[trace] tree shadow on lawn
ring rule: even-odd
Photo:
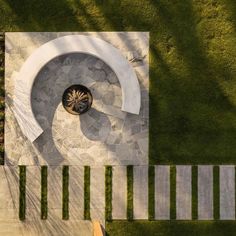
[[[150,95],[151,109],[150,120],[151,118],[150,135],[150,159],[152,164],[159,163],[171,163],[175,164],[186,163],[190,164],[211,163],[233,163],[236,152],[234,148],[236,143],[234,139],[236,132],[234,124],[236,120],[236,113],[235,106],[229,99],[226,92],[222,90],[221,82],[232,80],[234,75],[230,70],[224,67],[224,62],[220,64],[208,58],[206,45],[203,38],[199,37],[197,31],[199,18],[194,14],[192,4],[188,0],[173,4],[165,4],[160,1],[152,1],[160,16],[161,24],[166,26],[166,44],[158,43],[158,37],[156,37],[156,45],[151,44],[152,61],[158,68],[151,68],[151,88]]]
[[[216,4],[207,2],[195,2],[188,0],[172,2],[148,0],[141,3],[137,1],[107,2],[100,0],[93,3],[73,1],[72,2],[60,1],[54,6],[54,1],[47,2],[45,9],[34,14],[44,3],[35,6],[33,11],[29,14],[27,12],[33,9],[34,2],[27,6],[21,2],[8,0],[8,4],[16,13],[19,18],[19,26],[25,30],[38,28],[32,22],[37,23],[40,30],[59,30],[64,29],[75,30],[126,30],[151,31],[151,46],[150,51],[151,55],[150,74],[151,83],[150,90],[150,163],[174,164],[235,163],[234,158],[236,154],[235,146],[236,142],[234,138],[236,134],[235,125],[236,120],[235,105],[232,101],[232,91],[223,89],[222,84],[228,83],[228,87],[233,84],[234,72],[225,59],[219,60],[212,59],[209,54],[209,46],[215,40],[220,47],[220,42],[212,29],[211,20],[220,18]],[[202,10],[214,7],[212,15],[201,15]],[[47,14],[49,8],[53,9],[52,14]],[[226,4],[234,4],[228,0]],[[42,23],[42,16],[46,17]],[[217,53],[221,50],[216,47]],[[34,19],[28,22],[30,18]]]

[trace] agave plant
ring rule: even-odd
[[[67,104],[71,109],[71,110],[75,111],[80,112],[86,109],[88,105],[88,98],[89,100],[87,93],[73,89],[68,93],[67,100]]]

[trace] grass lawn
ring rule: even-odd
[[[150,78],[151,82],[150,91],[151,106],[150,113],[150,164],[158,164],[209,164],[236,163],[236,112],[235,108],[236,100],[236,65],[235,61],[236,55],[235,38],[236,16],[236,3],[232,0],[183,0],[179,1],[169,0],[124,0],[120,1],[110,0],[83,0],[79,1],[71,0],[27,1],[23,2],[15,0],[0,0],[0,31],[150,31]]]
[[[160,164],[236,164],[236,42],[236,2],[232,0],[117,0],[47,0],[38,1],[0,0],[0,31],[150,31],[150,132],[149,159],[151,165]],[[128,222],[113,221],[107,223],[107,230],[109,235],[215,235],[235,235],[236,226],[235,222],[221,222],[217,221],[207,222],[179,222],[175,221],[165,222],[142,221]],[[85,218],[89,218],[89,188],[86,187],[86,206]],[[86,186],[89,182],[89,169],[86,169]],[[150,218],[153,218],[152,207],[150,205]]]
[[[119,221],[114,221],[112,222],[107,222],[106,225],[107,236],[141,236],[145,235],[150,236],[200,236],[234,236],[236,231],[236,225],[234,221],[188,221],[158,221],[160,222],[152,221],[135,221],[131,222]]]

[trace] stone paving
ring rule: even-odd
[[[133,181],[134,179],[133,188],[133,195],[134,193],[133,202],[133,211],[134,219],[148,219],[148,166],[134,166],[133,171]]]
[[[70,166],[69,169],[69,211],[70,219],[77,220],[83,220],[84,218],[84,182],[84,168],[80,166]]]
[[[192,201],[192,197],[191,170],[191,166],[176,166],[176,219],[186,220],[192,218],[192,207],[191,209]]]
[[[26,206],[27,204],[26,218],[30,219],[31,218],[35,219],[40,218],[40,214],[41,210],[40,211],[41,203],[41,169],[37,166],[30,166],[28,167],[27,168],[27,174],[26,179],[27,177],[26,188]]]
[[[32,104],[34,115],[41,126],[46,130],[32,145],[24,136],[20,130],[12,112],[12,99],[14,95],[14,83],[21,66],[32,51],[44,43],[61,36],[77,33],[7,33],[5,38],[10,46],[6,50],[6,91],[7,95],[6,104],[5,148],[7,164],[16,165],[84,165],[143,165],[148,164],[148,135],[149,103],[148,88],[149,90],[148,63],[149,37],[148,33],[124,33],[78,33],[79,34],[96,36],[110,43],[119,49],[123,56],[129,60],[137,75],[141,91],[141,110],[138,116],[121,111],[122,98],[120,84],[112,69],[99,59],[85,54],[68,54],[54,59],[44,66],[36,78],[32,91]],[[88,87],[92,93],[94,98],[92,109],[87,113],[80,116],[71,115],[63,108],[61,100],[64,90],[71,85],[79,83]]]
[[[79,166],[69,166],[70,191],[69,192],[70,200],[69,221],[62,221],[62,208],[61,187],[51,188],[49,191],[49,214],[47,220],[40,220],[40,211],[35,211],[39,205],[40,183],[40,172],[38,166],[27,166],[26,193],[27,204],[26,207],[26,220],[22,222],[18,220],[19,191],[16,187],[18,183],[18,170],[14,167],[7,166],[0,168],[0,175],[2,180],[0,184],[0,200],[1,204],[0,209],[0,235],[79,235],[82,231],[84,236],[92,235],[92,228],[91,221],[83,221],[83,168]],[[176,220],[192,220],[191,213],[191,166],[176,166]],[[155,166],[155,220],[170,220],[170,166]],[[235,166],[220,166],[220,220],[235,220]],[[213,166],[198,166],[198,220],[208,220],[213,219]],[[104,225],[105,201],[105,167],[91,166],[91,174],[90,211],[92,219],[100,219]],[[112,212],[113,219],[126,219],[127,201],[127,181],[126,170],[127,166],[112,166],[113,185]],[[148,176],[148,166],[134,166],[134,213],[135,219],[140,219],[147,220],[148,216],[147,206],[148,206],[148,186],[147,182]],[[50,182],[56,180],[61,186],[62,180],[62,174],[61,167],[53,168],[49,167],[48,185],[51,186]],[[76,207],[73,210],[71,206]]]
[[[91,167],[90,172],[90,215],[92,220],[98,220],[103,224],[101,225],[105,226],[105,168],[103,167]]]
[[[210,166],[198,166],[198,219],[202,220],[213,219],[213,167],[209,165]]]
[[[52,217],[56,216],[59,218],[61,218],[62,214],[62,203],[61,205],[62,197],[62,167],[60,166],[50,166],[48,169],[48,214]]]
[[[170,167],[168,166],[155,166],[155,219],[158,220],[165,220],[170,219]]]
[[[115,219],[126,219],[127,217],[127,181],[125,181],[127,174],[127,167],[125,166],[113,166],[112,171],[112,218]]]
[[[149,34],[145,32],[123,32],[115,33],[111,32],[91,33],[61,32],[63,33],[6,33],[5,74],[6,105],[5,128],[5,165],[9,166],[4,169],[6,180],[3,188],[0,192],[0,197],[6,193],[11,196],[11,201],[2,212],[15,220],[14,227],[19,230],[18,235],[52,235],[61,230],[60,235],[77,235],[76,226],[85,230],[82,235],[86,235],[86,227],[89,236],[91,232],[91,224],[82,223],[84,206],[83,197],[83,169],[85,165],[91,166],[90,205],[91,218],[100,220],[104,226],[105,200],[105,185],[104,166],[109,164],[120,169],[117,174],[123,182],[127,174],[121,169],[128,165],[148,165],[149,94],[149,67],[148,63],[149,39]],[[53,39],[70,34],[78,34],[94,36],[109,42],[119,50],[132,66],[138,78],[141,91],[141,108],[139,116],[121,111],[122,97],[120,84],[112,69],[99,59],[85,54],[68,54],[54,59],[44,66],[35,79],[34,85],[32,89],[31,101],[35,118],[45,130],[41,136],[32,143],[24,136],[13,114],[14,85],[17,78],[17,74],[24,62],[33,51],[43,44]],[[94,97],[92,109],[80,116],[71,115],[64,110],[61,101],[64,90],[71,85],[80,83],[90,89]],[[18,165],[27,165],[26,197],[27,204],[26,215],[27,220],[23,223],[18,221],[19,190]],[[48,220],[40,221],[40,168],[43,164],[48,166]],[[62,214],[62,165],[69,165],[70,172],[69,185],[69,202],[70,220],[66,222],[61,220]],[[126,203],[127,187],[118,195],[114,196],[114,217],[126,218]],[[147,194],[146,190],[140,203],[145,203],[145,218],[147,218]],[[116,212],[115,205],[122,205],[124,209]],[[147,191],[147,175],[142,185]],[[138,198],[136,198],[136,209],[141,209]],[[135,183],[135,192],[139,191],[139,186]],[[11,183],[14,188],[5,188]],[[138,212],[134,214],[142,218],[142,217]],[[119,181],[116,186],[119,188]]]
[[[220,219],[225,220],[230,220],[235,219],[235,167],[233,166],[220,166]]]

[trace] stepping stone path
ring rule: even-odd
[[[56,233],[59,235],[77,235],[79,229],[81,235],[88,236],[92,235],[92,222],[84,220],[84,166],[69,166],[69,220],[62,220],[62,167],[48,166],[48,218],[45,220],[41,220],[41,168],[36,166],[26,166],[26,220],[22,222],[18,219],[19,205],[19,167],[15,166],[0,166],[0,235],[52,235]],[[188,165],[177,165],[176,170],[176,220],[192,220],[192,166]],[[220,220],[235,220],[235,166],[225,166],[221,165],[219,169],[219,200]],[[155,220],[170,220],[170,192],[173,185],[170,178],[170,166],[164,165],[155,166],[155,182],[154,186],[155,198]],[[209,165],[200,165],[198,168],[198,175],[197,179],[198,185],[198,220],[210,220],[214,218],[213,213],[213,166]],[[91,220],[99,220],[105,227],[105,167],[90,166],[90,210]],[[133,166],[133,211],[134,219],[148,220],[148,166]],[[127,166],[112,166],[112,218],[126,220],[127,216]]]

